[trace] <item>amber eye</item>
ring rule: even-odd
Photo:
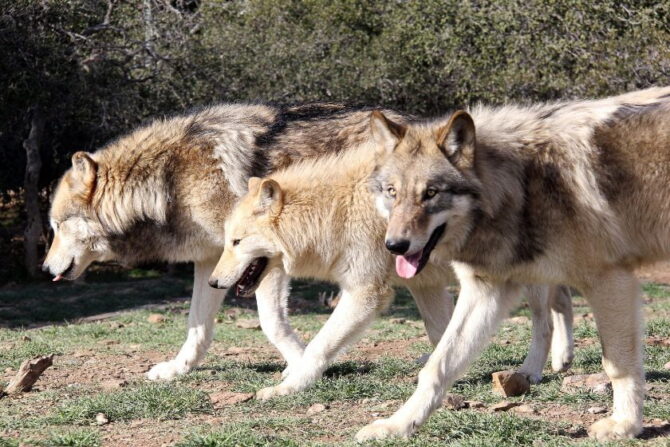
[[[390,197],[395,198],[396,196],[396,189],[392,186],[388,186],[386,190],[387,193]]]
[[[437,194],[437,190],[433,188],[428,188],[425,193],[425,195],[427,198],[431,198],[433,197]]]
[[[239,245],[239,244],[241,240],[239,239],[235,239],[232,241],[232,245],[235,246]]]

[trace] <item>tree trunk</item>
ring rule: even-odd
[[[33,107],[30,112],[31,116],[31,125],[28,138],[24,140],[23,145],[26,152],[26,167],[24,180],[25,206],[27,218],[27,224],[24,233],[24,242],[25,264],[27,271],[31,277],[35,276],[38,264],[38,245],[40,237],[42,234],[42,222],[39,204],[39,177],[42,163],[39,148],[42,138],[45,122],[42,114],[38,107]]]

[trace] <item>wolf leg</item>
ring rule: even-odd
[[[216,264],[216,260],[209,262],[195,262],[193,291],[189,313],[187,339],[176,357],[172,360],[160,363],[151,368],[147,374],[148,380],[168,380],[187,372],[201,361],[210,345],[212,340],[215,315],[218,311],[225,295],[224,291],[210,287],[207,282]]]
[[[439,343],[425,366],[419,374],[417,389],[406,403],[389,418],[376,421],[360,430],[356,436],[358,442],[397,436],[406,437],[412,434],[430,415],[441,404],[445,389],[463,374],[475,356],[483,350],[499,325],[519,299],[519,286],[511,284],[502,284],[496,285],[477,279],[471,272],[463,270],[459,277],[461,281],[461,290],[452,319]]]
[[[287,304],[289,293],[289,285],[290,279],[280,268],[273,268],[263,279],[256,291],[256,296],[259,318],[262,330],[272,344],[276,347],[287,362],[288,366],[284,373],[287,375],[292,366],[298,365],[304,350],[304,344],[291,327],[287,313]]]
[[[422,287],[414,285],[408,288],[416,303],[425,326],[430,341],[433,346],[436,346],[443,334],[450,320],[453,313],[454,303],[454,298],[446,287]],[[425,353],[415,361],[424,366],[431,354]]]
[[[342,289],[340,301],[330,317],[314,338],[307,346],[301,359],[296,368],[291,367],[289,374],[279,385],[259,390],[256,395],[257,399],[265,400],[277,396],[290,394],[304,390],[320,379],[327,367],[334,361],[335,357],[356,341],[372,322],[379,311],[389,303],[393,295],[392,289],[385,285],[377,285],[351,291]]]
[[[553,330],[551,346],[552,369],[556,372],[563,372],[569,369],[573,361],[574,355],[573,320],[572,298],[570,290],[567,286],[558,286],[553,288],[550,298],[551,310],[551,314],[553,322]]]
[[[525,288],[531,312],[532,324],[532,334],[531,343],[527,357],[518,372],[526,376],[530,382],[535,384],[540,382],[542,377],[542,372],[548,356],[552,334],[552,320],[550,317],[550,299],[551,287],[544,285],[530,285]]]
[[[642,431],[642,413],[645,390],[642,358],[641,329],[641,301],[639,284],[635,276],[630,271],[616,270],[601,276],[585,290],[587,298],[593,309],[595,319],[602,345],[603,355],[603,366],[612,383],[613,391],[613,412],[611,416],[598,421],[589,428],[589,435],[600,441],[635,437]]]

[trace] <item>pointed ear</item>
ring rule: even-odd
[[[376,145],[376,149],[379,154],[386,154],[392,152],[400,140],[405,136],[406,130],[406,126],[394,122],[388,119],[381,111],[376,110],[372,112],[370,120],[371,134]]]
[[[475,142],[475,126],[472,118],[465,110],[459,110],[452,114],[447,124],[437,129],[436,134],[436,141],[439,147],[444,153],[450,161],[462,167],[472,167],[474,162]]]
[[[72,170],[69,179],[70,186],[75,194],[87,201],[89,200],[95,188],[98,165],[87,152],[79,151],[72,155]]]
[[[278,215],[281,211],[283,206],[284,195],[279,183],[272,179],[265,179],[261,181],[256,194],[256,211],[259,213],[268,213],[274,216]]]
[[[261,178],[257,177],[250,177],[248,181],[248,191],[251,192],[256,191],[261,181]]]

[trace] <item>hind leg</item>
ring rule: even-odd
[[[553,287],[550,301],[551,307],[551,314],[553,322],[553,330],[551,346],[551,358],[553,371],[558,372],[563,372],[569,369],[573,361],[574,355],[573,320],[572,297],[569,288],[565,286]]]
[[[209,262],[196,262],[194,267],[194,280],[193,291],[189,313],[187,339],[177,355],[174,359],[157,364],[148,371],[147,376],[149,380],[170,380],[189,371],[201,361],[210,345],[213,337],[213,329],[215,316],[219,309],[225,295],[224,291],[209,287],[208,279],[216,264],[216,260]]]
[[[592,307],[603,350],[603,366],[612,383],[613,391],[613,412],[611,416],[598,421],[589,428],[589,435],[600,441],[635,437],[642,431],[642,418],[643,402],[645,391],[642,359],[641,302],[639,285],[636,278],[631,272],[623,270],[612,270],[598,278],[585,290],[588,300]]]
[[[552,332],[552,321],[550,317],[550,301],[551,287],[542,285],[526,286],[526,293],[531,311],[532,323],[532,336],[529,352],[524,362],[517,372],[526,376],[531,383],[535,384],[540,382],[542,377],[542,372],[548,356]]]

